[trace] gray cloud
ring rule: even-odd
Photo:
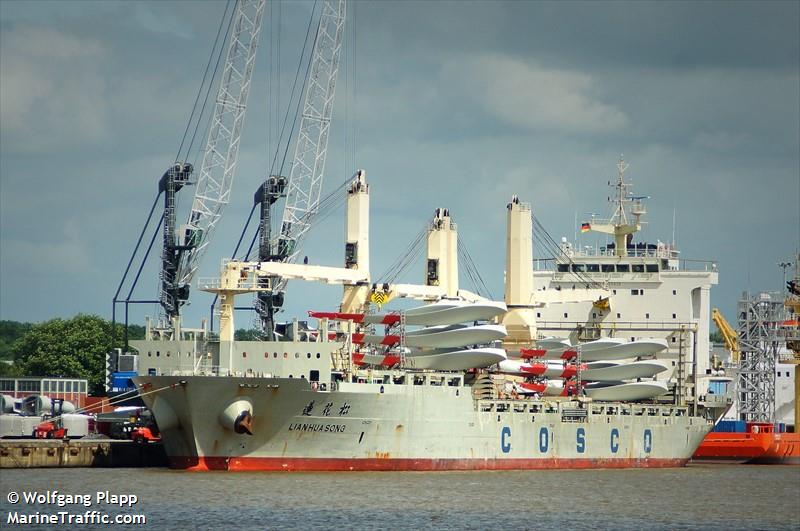
[[[671,240],[673,211],[676,219],[676,238],[684,257],[717,260],[722,284],[713,291],[714,302],[730,317],[741,289],[778,289],[781,275],[775,264],[800,247],[800,108],[800,47],[798,3],[783,2],[633,3],[585,2],[350,2],[357,26],[357,63],[348,39],[339,80],[326,179],[328,191],[359,167],[366,167],[372,186],[372,265],[376,276],[389,266],[439,205],[450,208],[478,266],[495,295],[502,293],[504,206],[514,192],[533,204],[534,212],[555,238],[575,235],[575,219],[606,210],[606,185],[621,152],[630,160],[635,192],[653,196],[642,238]],[[0,17],[0,309],[3,319],[39,320],[84,310],[109,315],[111,298],[155,192],[158,178],[175,155],[224,6],[215,2],[83,3],[5,2]],[[271,158],[266,147],[269,88],[266,66],[277,35],[275,17],[265,21],[232,199],[198,275],[216,275],[221,257],[229,256]],[[287,100],[311,3],[283,2],[280,104]],[[341,264],[343,224],[340,214],[316,226],[305,247],[313,263]],[[339,289],[292,283],[285,316],[304,315],[311,299],[317,309],[334,306]],[[193,323],[208,314],[209,296],[196,292],[186,318]],[[153,296],[157,285],[157,264],[144,269],[139,296]],[[16,282],[24,271],[40,279],[33,285]],[[579,236],[580,245],[603,243],[594,237]],[[406,279],[421,279],[421,261]],[[191,188],[180,201],[184,211],[191,201]],[[135,309],[134,321],[155,309]]]

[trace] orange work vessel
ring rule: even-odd
[[[776,432],[773,423],[744,423],[745,431],[726,432],[722,431],[713,431],[707,435],[693,456],[693,460],[743,462],[757,464],[800,464],[800,433],[784,433]]]

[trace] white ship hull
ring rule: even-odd
[[[436,385],[431,373],[425,385],[341,383],[335,392],[316,390],[305,380],[282,378],[247,378],[204,376],[138,376],[135,380],[161,427],[165,448],[173,467],[191,469],[258,470],[436,470],[657,467],[683,466],[712,426],[711,421],[689,416],[686,408],[623,404],[580,404],[572,401],[549,402],[533,400],[475,400],[468,385]],[[233,431],[230,420],[243,407],[252,415],[251,435]],[[455,374],[442,373],[443,380]]]

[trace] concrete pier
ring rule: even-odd
[[[0,469],[13,468],[89,467],[156,467],[167,466],[167,459],[161,443],[136,443],[125,440],[99,439],[51,440],[33,439],[2,439],[0,443]]]

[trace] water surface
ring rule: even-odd
[[[385,529],[544,529],[800,529],[800,466],[692,465],[686,468],[662,469],[537,471],[286,473],[189,472],[161,469],[63,469],[3,470],[0,474],[2,529],[14,529],[6,523],[8,511],[53,512],[60,510],[82,513],[89,509],[79,506],[63,508],[7,503],[8,492],[57,490],[69,494],[93,494],[107,490],[114,494],[135,494],[139,500],[135,507],[120,509],[95,505],[91,508],[110,513],[146,514],[149,528],[190,529],[328,529],[332,528]]]

